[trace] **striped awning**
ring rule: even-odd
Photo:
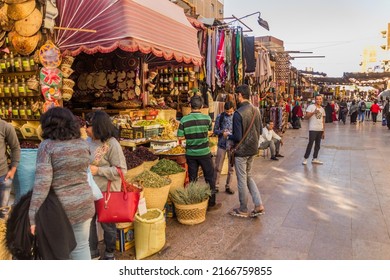
[[[93,54],[98,52],[107,53],[119,48],[125,51],[132,52],[140,51],[145,54],[151,53],[158,57],[162,57],[167,60],[174,59],[179,62],[197,65],[202,65],[202,60],[197,41],[197,31],[186,18],[182,8],[166,0],[77,0],[57,0],[59,15],[56,20],[56,26],[61,27],[96,30],[96,33],[68,30],[58,30],[55,37],[56,44],[64,53],[75,56],[82,52]]]

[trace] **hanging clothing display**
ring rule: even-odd
[[[261,49],[257,54],[256,62],[255,81],[256,85],[257,85],[260,92],[261,93],[263,93],[267,91],[269,87],[272,80],[272,72],[269,55],[267,50],[265,49]]]
[[[250,73],[255,72],[256,65],[255,52],[254,47],[255,49],[255,37],[253,36],[249,37],[244,37],[244,49],[245,67],[245,71],[246,73]]]

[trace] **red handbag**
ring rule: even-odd
[[[107,223],[112,223],[133,222],[138,207],[138,203],[140,198],[140,192],[132,192],[128,191],[129,184],[125,180],[121,169],[117,166],[117,170],[120,175],[121,179],[121,192],[111,192],[110,189],[111,185],[111,181],[108,181],[107,188],[107,192],[102,192],[104,198],[95,201],[95,205],[97,214],[97,218],[98,222]]]

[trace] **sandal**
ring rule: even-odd
[[[244,218],[248,218],[249,217],[248,213],[242,212],[238,210],[240,209],[235,208],[237,209],[234,209],[230,212],[228,213],[232,216]]]
[[[226,188],[225,191],[225,193],[232,195],[235,193],[234,191],[229,188]]]
[[[254,210],[250,213],[250,217],[252,218],[257,217],[261,215],[265,214],[265,210],[264,208],[259,210]]]

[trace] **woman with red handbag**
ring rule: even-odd
[[[90,145],[92,160],[90,167],[91,172],[96,183],[102,192],[107,191],[107,184],[111,180],[111,191],[121,191],[121,178],[118,172],[117,167],[121,169],[124,175],[127,171],[127,167],[125,157],[120,143],[116,140],[117,130],[113,124],[108,114],[103,111],[96,111],[86,117],[86,132],[90,139],[88,139]],[[113,260],[114,256],[116,241],[116,227],[115,223],[100,223],[103,229],[104,233],[105,252],[101,259],[108,260]],[[90,243],[91,257],[97,260],[100,256],[98,245],[98,240],[96,224],[96,214],[91,222],[90,233]]]

